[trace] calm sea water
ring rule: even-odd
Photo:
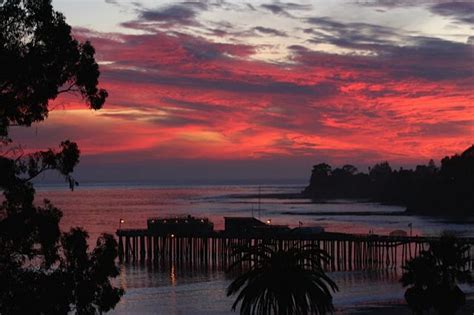
[[[328,231],[365,234],[370,230],[377,234],[386,234],[397,229],[409,231],[408,224],[413,224],[413,235],[436,235],[447,229],[462,236],[474,236],[474,223],[468,220],[460,221],[403,215],[403,207],[381,205],[372,203],[359,203],[343,200],[322,204],[313,204],[303,199],[258,198],[258,194],[291,193],[302,191],[303,186],[256,186],[252,185],[218,186],[193,186],[189,187],[169,186],[93,185],[79,187],[74,192],[58,187],[43,187],[38,190],[38,197],[49,199],[64,212],[62,227],[65,231],[74,226],[81,226],[89,231],[91,245],[102,232],[114,233],[118,227],[120,219],[124,219],[123,228],[136,228],[145,227],[147,218],[153,216],[192,215],[209,217],[214,223],[216,229],[223,229],[223,216],[256,216],[264,220],[271,219],[274,224],[287,224],[293,227],[302,222],[304,226],[321,225]],[[116,283],[126,288],[126,294],[113,313],[122,314],[150,313],[157,314],[236,314],[231,312],[232,298],[226,298],[225,289],[231,280],[222,271],[204,270],[191,271],[174,268],[162,270],[146,265],[121,265],[122,272]],[[355,308],[381,303],[397,302],[403,299],[403,289],[398,282],[400,271],[386,272],[334,272],[329,275],[339,284],[340,290],[334,297],[334,302],[340,313],[349,313]],[[359,215],[363,212],[372,215]],[[400,211],[400,215],[392,214]]]

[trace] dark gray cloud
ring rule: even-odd
[[[149,123],[170,127],[176,127],[190,125],[197,125],[209,127],[215,126],[216,122],[214,118],[217,115],[223,117],[227,115],[235,115],[243,109],[227,104],[207,103],[167,97],[163,97],[155,104],[145,104],[128,100],[123,105],[139,111],[127,112],[99,112],[101,116],[131,121],[141,121],[145,120]]]
[[[334,20],[328,17],[313,17],[308,19],[305,21],[315,27],[304,29],[304,32],[310,34],[314,35],[310,42],[317,43],[330,43],[334,45],[346,48],[372,50],[380,50],[382,45],[387,45],[402,37],[398,32],[391,28],[383,26],[365,23],[342,23]]]
[[[474,120],[457,120],[455,121],[449,121],[433,123],[420,123],[413,126],[415,130],[413,131],[397,133],[399,137],[435,137],[440,138],[459,137],[460,134],[467,134],[471,131],[474,126]]]
[[[105,3],[116,6],[125,11],[136,12],[137,9],[140,10],[143,8],[143,4],[137,1],[133,1],[113,0],[104,0]]]
[[[256,11],[256,9],[252,4],[248,3],[246,4],[249,9],[253,11]]]
[[[465,79],[474,76],[474,68],[472,67],[474,48],[470,45],[436,38],[424,37],[413,37],[414,45],[399,47],[392,47],[387,49],[388,58],[392,58],[398,67],[393,69],[392,73],[400,79],[406,78],[412,76],[420,77],[424,79],[435,81],[454,79]]]
[[[214,43],[203,40],[195,39],[188,37],[182,36],[183,39],[182,46],[187,52],[193,58],[197,61],[207,60],[224,59],[228,58],[229,55],[242,57],[250,54],[254,52],[254,47],[250,46],[242,45],[224,44]],[[178,33],[177,36],[181,36]]]
[[[266,4],[262,4],[261,6],[262,8],[271,12],[274,14],[292,17],[292,16],[289,12],[289,11],[296,10],[307,10],[311,9],[311,5],[300,4],[287,2],[288,3],[275,2],[277,3]]]
[[[200,24],[196,21],[196,17],[199,12],[207,9],[208,7],[206,3],[200,2],[181,2],[181,3],[173,5],[158,9],[141,9],[139,17],[139,20],[143,20],[153,22],[158,22],[171,25],[198,25]]]
[[[461,79],[468,78],[474,75],[472,64],[474,53],[473,46],[466,43],[454,42],[437,38],[420,36],[408,36],[388,27],[364,23],[342,23],[326,17],[313,17],[306,20],[313,28],[303,29],[307,33],[315,36],[308,41],[314,43],[329,43],[339,47],[347,49],[369,51],[375,55],[370,57],[359,56],[347,56],[343,58],[333,57],[334,61],[340,60],[346,69],[351,68],[361,70],[385,69],[388,78],[397,79],[405,79],[411,77],[416,77],[434,81],[452,79]],[[310,51],[300,46],[290,47],[296,56],[321,55]],[[316,61],[316,57],[305,60]]]
[[[311,85],[299,85],[295,83],[264,80],[257,78],[249,78],[245,81],[237,78],[233,79],[229,72],[230,79],[215,78],[217,79],[194,77],[177,74],[173,76],[164,75],[157,71],[155,72],[150,71],[146,72],[126,70],[110,69],[102,74],[103,78],[108,80],[129,81],[137,83],[143,83],[184,87],[209,90],[218,90],[241,93],[266,93],[295,95],[306,95],[321,98],[327,97],[333,95],[338,92],[337,86],[329,82],[327,82]]]
[[[285,37],[288,35],[286,33],[272,28],[263,27],[259,26],[260,27],[255,27],[252,29],[260,33],[268,35],[271,35]]]
[[[157,10],[153,11],[151,10],[141,12],[140,18],[148,21],[167,22],[178,22],[182,24],[187,24],[192,22],[196,14],[194,10],[180,5],[176,5],[161,10]]]
[[[282,6],[274,4],[262,4],[261,7],[272,12],[274,14],[290,15],[289,14],[289,13],[285,11],[285,10]]]
[[[432,6],[431,9],[432,12],[440,15],[453,18],[456,21],[461,23],[474,24],[474,2],[447,2],[445,3],[440,3]]]
[[[191,42],[184,42],[182,46],[191,56],[197,60],[214,60],[222,57],[222,52],[216,46],[207,44],[204,42],[195,42],[189,41]]]
[[[426,2],[433,3],[441,3],[447,0],[432,0],[428,1],[424,0],[358,0],[356,1],[350,2],[360,6],[371,7],[389,9],[403,7],[410,7],[422,5],[428,3]]]

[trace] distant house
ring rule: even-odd
[[[148,218],[147,223],[148,231],[155,235],[188,235],[205,234],[213,232],[213,223],[207,218],[199,218],[188,215],[189,216],[171,217],[162,217]]]
[[[293,233],[304,235],[308,235],[324,233],[325,231],[324,227],[318,226],[310,226],[306,227],[299,227],[292,230]]]
[[[406,231],[402,230],[395,230],[389,233],[390,236],[399,236],[406,237],[408,235]]]
[[[255,235],[273,235],[281,233],[285,233],[291,231],[287,225],[277,225],[267,224],[253,217],[225,217],[225,233],[244,235],[242,234],[249,233]]]
[[[224,217],[225,223],[225,233],[242,233],[253,232],[258,227],[263,227],[267,225],[265,223],[253,217]]]
[[[266,224],[263,226],[259,226],[255,228],[255,234],[259,235],[263,235],[272,236],[280,234],[285,234],[291,231],[291,230],[288,225],[274,225]]]

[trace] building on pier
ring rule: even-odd
[[[302,235],[307,235],[320,234],[325,232],[325,231],[324,227],[318,226],[308,226],[306,227],[298,227],[292,230],[293,234]]]
[[[188,235],[203,234],[212,233],[214,229],[214,224],[207,218],[200,218],[189,215],[187,216],[165,217],[159,217],[149,218],[147,221],[147,227],[149,232],[155,235]]]
[[[408,233],[406,231],[402,230],[395,230],[389,233],[390,236],[396,236],[407,237],[408,235]]]
[[[265,226],[265,223],[253,217],[224,217],[225,225],[225,231],[228,233],[243,233],[254,232],[255,228]]]
[[[267,220],[267,224],[253,217],[224,217],[225,223],[225,233],[234,234],[239,234],[246,233],[263,235],[268,234],[277,234],[286,233],[290,231],[289,225],[272,225],[271,220]]]

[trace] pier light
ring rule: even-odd
[[[119,229],[120,229],[122,224],[126,222],[125,221],[123,218],[120,218],[119,221]]]
[[[167,220],[163,220],[163,223],[167,223]]]
[[[152,218],[151,223],[155,223],[155,220],[153,219]]]
[[[271,222],[271,219],[267,219],[266,223],[269,224],[271,224],[272,220]]]
[[[204,223],[204,219],[201,219],[201,223]]]
[[[171,234],[170,237],[173,238],[175,237],[175,234]]]

